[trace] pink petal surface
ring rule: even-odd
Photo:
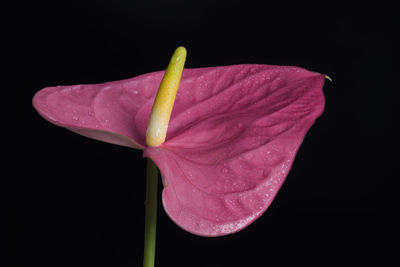
[[[64,127],[85,136],[102,141],[134,148],[141,149],[145,148],[145,133],[150,112],[158,87],[163,75],[162,71],[143,75],[130,79],[99,84],[94,84],[67,86],[48,87],[43,89],[36,93],[33,99],[33,105],[42,117],[59,126]]]
[[[152,104],[163,72],[151,73],[126,80],[94,85],[71,86],[46,88],[36,94],[33,103],[41,115],[58,125],[95,139],[136,148],[144,148],[144,155],[153,159],[160,169],[164,183],[163,202],[165,210],[172,220],[188,232],[204,236],[218,236],[237,232],[255,220],[268,208],[288,174],[296,153],[306,133],[324,108],[324,99],[322,91],[325,76],[299,68],[263,65],[235,65],[231,66],[184,70],[170,122],[166,142],[159,147],[145,147],[145,133]]]

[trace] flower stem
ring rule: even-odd
[[[157,205],[157,199],[158,177],[158,171],[157,167],[151,159],[147,159],[147,171],[146,192],[145,215],[145,229],[144,252],[144,256],[143,267],[154,267],[155,256],[156,236]]]

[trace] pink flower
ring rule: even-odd
[[[203,236],[218,236],[237,232],[252,223],[268,208],[288,174],[297,151],[306,133],[324,108],[324,97],[321,90],[326,76],[300,68],[264,65],[234,65],[234,66],[188,69],[184,70],[172,114],[165,143],[157,147],[147,147],[145,142],[147,125],[154,98],[163,75],[164,71],[151,73],[125,80],[100,84],[52,87],[44,88],[34,96],[33,105],[44,118],[57,125],[94,139],[143,150],[144,156],[152,159],[160,169],[164,187],[162,198],[165,211],[174,222],[191,233]]]

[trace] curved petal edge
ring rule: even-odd
[[[238,65],[211,69],[196,78],[201,81],[191,81],[195,86],[191,90],[203,90],[204,97],[195,102],[191,94],[186,94],[193,102],[185,108],[180,107],[171,118],[172,131],[168,140],[159,147],[146,147],[143,155],[149,157],[157,164],[161,171],[164,187],[162,198],[165,211],[172,220],[182,228],[191,233],[202,236],[220,236],[234,233],[243,229],[262,215],[267,209],[277,194],[288,174],[304,137],[316,119],[321,115],[325,104],[322,89],[325,79],[323,75],[299,68],[259,65]],[[180,98],[190,89],[184,86]],[[177,101],[187,102],[179,98]]]

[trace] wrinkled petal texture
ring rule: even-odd
[[[164,71],[150,73],[126,80],[90,85],[48,87],[38,92],[33,99],[33,105],[43,117],[55,124],[94,139],[144,150],[144,155],[153,159],[161,170],[164,186],[163,205],[170,218],[182,228],[194,234],[205,236],[217,236],[229,234],[239,231],[255,220],[268,208],[288,174],[296,153],[306,133],[324,108],[324,99],[322,91],[325,76],[301,68],[264,65],[235,65],[231,66],[184,70],[170,122],[166,142],[158,147],[145,147],[145,133],[153,101]]]
[[[163,71],[143,75],[130,79],[99,84],[94,84],[67,86],[48,87],[43,89],[36,93],[33,99],[33,105],[42,116],[51,122],[59,126],[64,127],[87,137],[110,143],[141,149],[145,148],[145,134],[148,120],[154,98],[163,75]]]
[[[202,73],[192,76],[186,75],[180,88],[170,123],[167,141],[159,147],[145,149],[145,155],[151,157],[160,168],[165,188],[163,192],[163,205],[168,215],[181,227],[194,234],[205,236],[217,236],[229,234],[239,231],[254,221],[268,208],[284,181],[292,165],[296,153],[307,131],[324,109],[324,97],[322,91],[325,76],[295,67],[283,67],[259,65],[241,65],[235,66],[194,70]]]

